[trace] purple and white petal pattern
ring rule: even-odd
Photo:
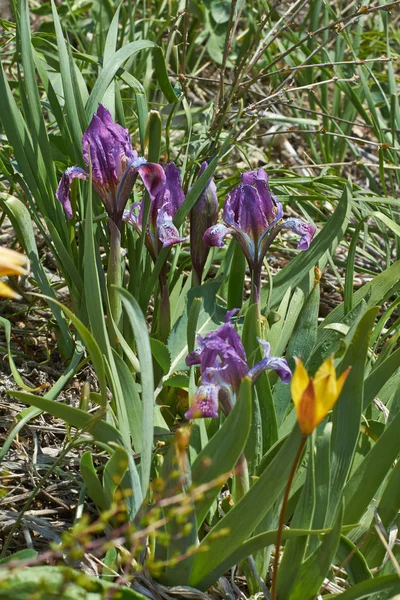
[[[173,245],[179,243],[186,241],[187,237],[180,237],[178,230],[173,223],[172,216],[168,212],[166,205],[159,209],[156,224],[158,237],[162,244],[162,247],[165,248]]]
[[[73,166],[75,167],[69,167],[63,174],[56,191],[56,198],[60,201],[64,208],[66,214],[69,219],[71,219],[73,215],[72,208],[69,195],[70,191],[71,184],[73,179],[77,178],[86,180],[88,179],[88,175],[84,170],[79,167]]]
[[[285,384],[289,383],[292,377],[292,372],[285,358],[277,357],[270,357],[270,344],[267,342],[258,338],[259,343],[262,345],[264,353],[264,358],[251,369],[248,374],[254,383],[264,370],[274,370]]]
[[[220,387],[212,383],[200,385],[194,396],[192,404],[189,409],[185,414],[185,419],[206,418],[218,418],[218,396]]]
[[[224,243],[223,239],[226,235],[235,233],[233,232],[235,231],[231,228],[221,224],[216,224],[211,227],[204,232],[203,240],[206,246],[210,247],[214,246],[219,247],[223,247]]]
[[[281,229],[288,229],[301,236],[300,240],[297,246],[298,249],[303,250],[307,250],[310,246],[311,242],[316,231],[316,227],[311,224],[295,218],[291,218],[284,221],[281,225]]]

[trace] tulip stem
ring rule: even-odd
[[[120,294],[114,286],[121,287],[122,283],[121,266],[121,231],[113,220],[109,217],[110,243],[110,251],[108,260],[107,283],[111,316],[116,326],[120,329],[122,312]],[[111,343],[114,348],[116,344],[116,340],[111,339]],[[112,326],[108,331],[112,332]]]
[[[273,566],[271,589],[271,600],[277,600],[277,581],[279,557],[279,551],[281,543],[285,515],[291,487],[301,457],[308,438],[309,436],[303,435],[291,469],[286,487],[279,518],[277,534],[275,545],[275,554]]]

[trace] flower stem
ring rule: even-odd
[[[273,568],[271,590],[271,600],[277,600],[277,581],[279,557],[279,551],[281,543],[284,520],[286,510],[290,491],[296,471],[306,443],[308,436],[303,436],[302,438],[296,455],[290,472],[283,500],[280,514],[275,547],[275,554]]]
[[[255,265],[252,271],[251,294],[251,300],[250,300],[252,304],[258,304],[258,313],[260,316],[260,299],[261,277],[261,266]]]
[[[110,218],[109,220],[110,240],[110,251],[108,261],[107,284],[111,315],[117,327],[120,328],[121,323],[120,323],[122,314],[121,301],[118,291],[113,286],[121,287],[122,283],[121,268],[121,232],[115,222]],[[115,347],[116,340],[111,340],[113,346]],[[108,329],[111,333],[112,328]]]
[[[165,272],[162,272],[159,278],[160,290],[160,297],[158,319],[158,325],[157,329],[158,339],[163,342],[167,342],[170,331],[171,324],[170,303],[169,291],[167,278]]]

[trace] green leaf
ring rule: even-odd
[[[154,358],[161,367],[164,373],[168,373],[170,369],[171,362],[171,358],[170,353],[167,346],[159,340],[154,338],[150,338],[151,351]]]
[[[79,570],[74,570],[69,567],[54,565],[52,566],[36,566],[10,571],[3,569],[0,573],[0,598],[7,600],[31,600],[36,597],[42,600],[54,600],[55,596],[59,600],[102,600],[108,596],[117,595],[119,600],[146,600],[146,597],[135,591],[126,587],[116,586],[114,582],[108,582],[95,577],[91,577]]]
[[[232,259],[229,270],[228,295],[227,306],[228,310],[232,310],[234,308],[241,308],[243,303],[243,295],[246,266],[246,259],[242,249],[235,239],[232,239],[231,244],[235,245]]]
[[[282,559],[280,563],[278,572],[277,593],[279,598],[288,598],[293,585],[297,578],[300,570],[304,561],[307,544],[307,536],[286,541]],[[300,497],[290,523],[290,527],[296,529],[307,529],[311,527],[315,508],[316,497],[315,490],[315,472],[314,449],[314,441],[311,435],[308,440],[309,446],[308,461],[307,466],[306,479],[300,493]]]
[[[117,352],[113,352],[113,356],[117,373],[119,384],[121,388],[122,396],[126,409],[126,413],[129,425],[129,429],[133,444],[136,452],[140,453],[142,450],[142,433],[143,409],[136,382],[131,372],[128,367]]]
[[[146,140],[148,147],[148,162],[158,163],[160,156],[162,136],[162,124],[161,117],[159,111],[151,110],[147,121],[146,132]]]
[[[140,308],[137,302],[129,292],[121,288],[118,288],[122,301],[124,307],[134,334],[139,357],[142,389],[142,439],[141,462],[141,482],[143,495],[146,494],[148,485],[150,478],[150,473],[154,434],[154,386],[153,367],[150,341],[146,321]]]
[[[390,471],[392,465],[398,455],[399,451],[398,435],[400,424],[400,412],[399,412],[377,441],[359,466],[350,478],[344,489],[345,507],[345,513],[344,520],[346,523],[357,522],[361,517],[387,475]]]
[[[235,406],[222,425],[198,455],[192,466],[192,483],[195,488],[209,483],[224,475],[228,476],[235,466],[245,446],[250,431],[251,417],[251,406],[252,388],[250,379],[246,377],[242,381]],[[221,483],[204,494],[203,498],[196,503],[196,511],[198,526],[202,523],[212,503],[220,490]]]
[[[107,64],[108,60],[115,54],[117,45],[119,25],[119,18],[121,5],[120,3],[115,12],[109,28],[108,30],[104,48],[103,59],[103,65]],[[101,103],[109,110],[114,120],[115,118],[115,82],[111,82],[109,86],[105,92]]]
[[[177,102],[178,98],[169,80],[166,62],[161,47],[156,46],[153,51],[154,63],[155,71],[158,82],[162,91],[168,102],[173,103]]]
[[[372,574],[364,557],[355,545],[346,537],[342,535],[340,539],[339,546],[337,552],[337,561],[347,572],[352,583],[354,584],[367,579],[372,579]]]
[[[82,161],[82,137],[83,129],[86,124],[81,124],[71,73],[71,68],[74,68],[74,63],[71,64],[66,41],[65,41],[60,21],[54,0],[51,1],[52,12],[57,42],[58,51],[61,76],[62,80],[65,103],[64,104],[67,116],[68,127],[71,133],[75,152],[75,160]]]
[[[353,294],[353,313],[365,298],[367,308],[371,308],[378,305],[383,302],[386,297],[391,295],[400,288],[400,260],[399,260],[359,289]],[[341,323],[344,319],[345,314],[344,309],[344,303],[342,303],[329,313],[329,314],[320,325],[317,340],[316,349],[325,346],[333,333],[325,327],[332,323]]]
[[[300,430],[296,427],[287,439],[276,455],[244,497],[226,514],[200,544],[199,551],[196,555],[190,579],[189,585],[204,590],[214,583],[225,571],[226,562],[230,562],[231,556],[249,536],[280,495],[287,481],[293,459],[300,443],[301,437]],[[271,482],[275,483],[272,487]]]
[[[340,241],[347,227],[350,212],[349,205],[349,196],[351,196],[351,190],[346,187],[334,213],[324,227],[322,231],[319,232],[308,251],[299,253],[295,258],[274,277],[274,285],[271,298],[271,306],[272,308],[278,305],[284,296],[289,285],[293,288],[298,285],[315,266],[318,261],[336,240]],[[262,306],[266,304],[267,291],[263,288],[261,292]]]
[[[112,455],[105,465],[103,476],[103,485],[105,502],[107,507],[110,508],[114,500],[114,495],[117,488],[121,483],[129,465],[129,461],[127,453],[123,447],[113,444],[114,451]],[[134,490],[126,490],[128,493],[132,494]]]
[[[46,300],[60,307],[72,322],[76,328],[89,354],[91,360],[95,369],[98,380],[103,406],[107,406],[107,384],[106,380],[104,359],[99,347],[91,333],[75,315],[71,310],[56,300],[43,296]]]
[[[103,489],[94,466],[91,451],[87,451],[82,455],[80,463],[80,470],[84,483],[86,486],[88,494],[101,512],[107,507]]]
[[[312,600],[317,595],[322,584],[330,569],[339,544],[342,523],[343,509],[341,508],[338,512],[331,532],[326,535],[318,548],[302,565],[299,571],[290,594],[290,600]]]
[[[20,561],[29,560],[36,557],[38,554],[38,552],[32,549],[25,549],[18,551],[4,558],[0,559],[0,565],[3,565],[7,563],[12,561],[12,562],[20,560]]]
[[[112,54],[104,66],[93,88],[86,106],[86,114],[89,121],[97,109],[98,105],[102,100],[105,93],[119,69],[126,61],[137,53],[143,50],[158,48],[158,46],[153,42],[145,40],[132,42],[121,48],[116,52]]]
[[[37,248],[33,229],[31,216],[28,209],[19,199],[9,196],[4,204],[5,211],[10,219],[20,242],[24,248],[26,254],[30,261],[30,267],[39,286],[42,293],[46,295],[48,303],[56,319],[60,334],[58,337],[60,345],[60,349],[68,358],[72,356],[74,345],[71,334],[61,310],[56,304],[50,302],[50,300],[55,299],[55,295],[49,283],[39,256]]]
[[[46,412],[63,420],[73,426],[88,432],[98,441],[108,445],[112,442],[121,445],[123,442],[121,435],[113,426],[99,419],[99,415],[89,414],[79,409],[57,402],[25,392],[21,392],[9,389],[8,394],[27,404],[34,406]]]
[[[364,411],[379,393],[383,386],[388,382],[391,377],[397,370],[400,366],[400,349],[398,349],[375,368],[372,371],[365,381],[364,388],[363,409]]]
[[[361,582],[350,588],[341,594],[331,595],[330,598],[337,598],[341,600],[356,600],[369,599],[373,594],[389,590],[391,591],[391,598],[394,598],[395,594],[400,593],[400,580],[397,574],[387,575]]]
[[[362,318],[340,366],[340,372],[344,371],[347,367],[351,366],[351,371],[347,378],[339,399],[333,411],[332,423],[331,456],[331,491],[328,512],[328,521],[326,525],[330,525],[329,518],[335,513],[340,502],[341,494],[351,467],[359,434],[361,415],[363,403],[364,377],[365,364],[369,345],[369,340],[378,310],[378,308],[371,308]]]

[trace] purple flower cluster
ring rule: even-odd
[[[134,203],[128,211],[126,206],[136,180],[139,174],[151,200],[150,220],[146,234],[147,246],[153,257],[157,255],[160,247],[167,247],[187,240],[179,234],[173,222],[176,213],[184,199],[180,171],[172,162],[163,167],[158,164],[148,162],[133,149],[128,131],[114,122],[108,110],[101,103],[82,139],[83,158],[88,168],[91,162],[93,185],[109,216],[120,229],[123,219],[132,224],[140,234],[143,224],[143,202]],[[223,238],[228,234],[232,234],[241,246],[252,272],[259,273],[267,250],[273,240],[282,229],[290,229],[300,236],[298,249],[307,250],[315,232],[315,226],[298,219],[283,220],[282,204],[269,191],[267,174],[261,169],[243,173],[240,184],[228,194],[223,210],[224,224],[216,224],[218,216],[218,203],[215,184],[211,178],[191,212],[191,251],[194,269],[200,281],[209,246],[223,246]],[[72,180],[76,178],[88,180],[88,170],[75,166],[67,169],[63,175],[55,195],[63,205],[69,219],[73,216],[69,193]],[[206,169],[206,163],[202,163],[199,175]]]
[[[245,376],[250,377],[254,383],[264,370],[272,369],[277,373],[284,383],[289,383],[291,376],[291,371],[285,358],[271,357],[269,343],[259,339],[265,353],[263,359],[249,370],[245,351],[239,335],[232,324],[231,319],[236,310],[227,313],[227,320],[219,329],[204,336],[197,336],[199,348],[190,353],[186,359],[187,366],[200,365],[201,383],[194,396],[193,403],[184,416],[188,419],[207,417],[217,418],[218,414],[219,396],[222,390],[228,393],[231,398],[235,397],[239,389],[241,381]]]

